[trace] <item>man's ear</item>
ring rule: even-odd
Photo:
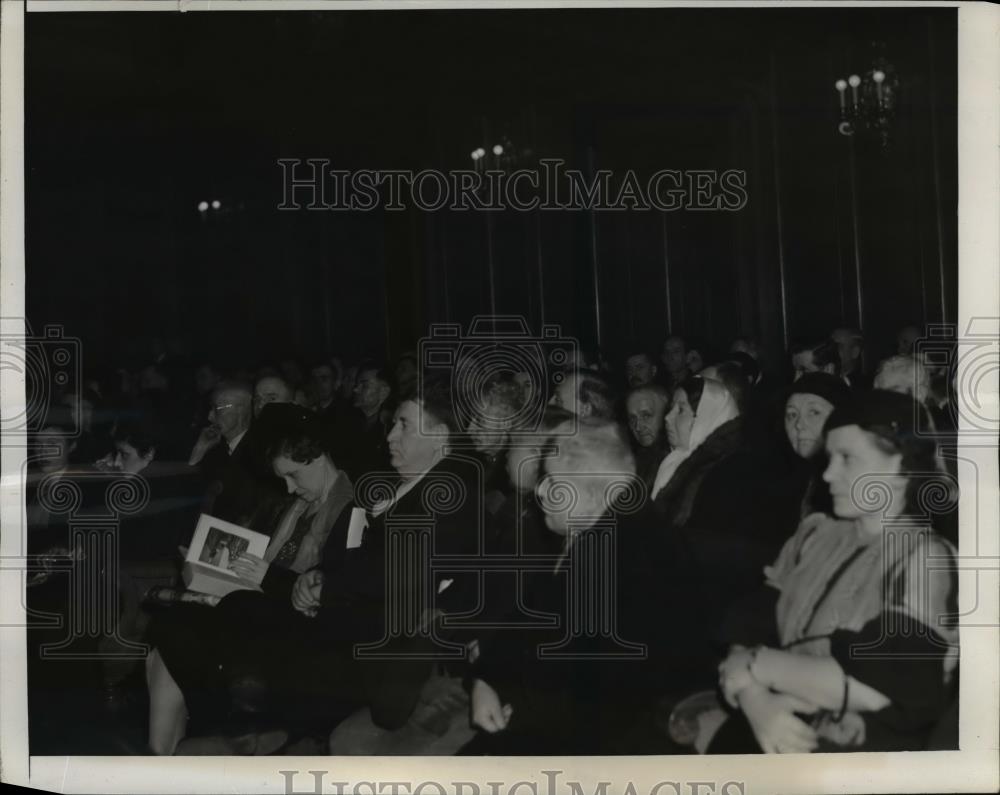
[[[155,457],[156,451],[156,447],[151,447],[150,449],[143,457],[148,463],[153,461]]]

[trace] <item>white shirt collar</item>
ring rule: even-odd
[[[226,439],[226,443],[228,447],[230,454],[234,453],[242,439],[246,434],[246,430],[237,436],[232,440]]]

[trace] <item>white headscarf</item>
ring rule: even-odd
[[[666,486],[682,462],[688,458],[708,437],[724,424],[739,416],[739,410],[732,396],[722,383],[710,378],[703,378],[704,386],[695,416],[687,448],[672,450],[661,463],[656,476],[652,492],[653,499]]]

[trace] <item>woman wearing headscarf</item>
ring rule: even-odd
[[[740,436],[739,410],[729,391],[718,380],[690,377],[674,390],[672,406],[665,418],[667,433],[672,450],[661,463],[655,479],[651,496],[663,514],[674,524],[683,524],[690,515],[699,485],[710,467],[738,448]]]
[[[759,572],[776,555],[801,518],[801,506],[808,478],[791,478],[774,465],[774,453],[759,442],[748,441],[736,403],[730,392],[718,380],[690,378],[675,390],[673,407],[666,419],[667,431],[674,449],[662,463],[654,488],[654,507],[687,560],[688,591],[698,612],[704,636],[697,640],[706,659],[719,653],[725,618],[735,606],[759,591]]]
[[[957,671],[956,582],[951,563],[956,550],[930,526],[933,504],[946,492],[935,479],[935,442],[919,432],[923,409],[908,396],[874,390],[855,404],[835,410],[825,424],[825,443],[830,462],[822,475],[832,493],[833,513],[808,515],[773,564],[764,570],[768,585],[778,592],[773,637],[752,648],[735,644],[719,669],[719,686],[727,702],[736,710],[711,742],[710,753],[921,750],[953,698]]]

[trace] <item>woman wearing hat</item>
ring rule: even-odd
[[[788,445],[782,445],[781,465],[782,474],[788,481],[788,492],[797,495],[797,515],[788,522],[788,534],[804,516],[817,511],[830,512],[829,494],[820,477],[827,462],[823,442],[824,423],[835,409],[844,405],[851,399],[850,389],[843,380],[824,372],[806,373],[790,386],[784,406],[783,426]]]
[[[946,569],[955,550],[929,526],[927,504],[943,493],[935,479],[935,442],[917,432],[923,409],[906,395],[874,390],[854,405],[834,409],[825,425],[825,448],[830,460],[823,474],[832,496],[833,513],[808,515],[765,573],[768,585],[778,591],[775,619],[776,640],[751,648],[735,645],[719,668],[721,692],[735,712],[714,737],[708,752],[799,752],[849,750],[917,750],[925,747],[927,736],[946,709],[957,665],[957,630],[947,618],[956,614],[954,575]]]

